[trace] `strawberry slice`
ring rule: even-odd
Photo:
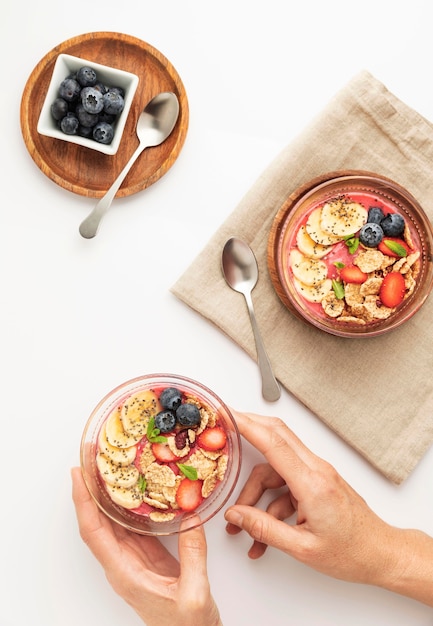
[[[405,241],[399,238],[391,237],[385,237],[378,245],[378,249],[384,254],[391,257],[396,258],[400,258],[410,253],[411,249]],[[387,242],[390,242],[390,245],[387,245]]]
[[[393,308],[397,306],[403,301],[406,289],[403,275],[398,272],[391,272],[386,275],[382,283],[379,294],[380,299],[384,305],[390,308]]]
[[[172,452],[166,443],[153,443],[151,447],[156,460],[162,463],[168,463],[179,460],[177,456]]]
[[[346,283],[361,284],[367,280],[368,276],[366,273],[362,272],[358,266],[354,265],[345,265],[340,271],[340,278]]]
[[[202,491],[203,480],[191,480],[185,477],[181,482],[176,493],[176,502],[181,509],[185,511],[193,511],[200,505],[203,500]]]
[[[227,438],[225,431],[221,427],[217,426],[212,428],[207,428],[198,436],[197,441],[198,445],[206,450],[211,451],[216,451],[221,449],[225,446]]]

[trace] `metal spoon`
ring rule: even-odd
[[[179,103],[175,94],[171,92],[163,92],[154,97],[146,106],[139,118],[136,130],[139,141],[139,145],[123,169],[105,195],[101,198],[87,218],[80,224],[79,231],[84,238],[93,238],[96,234],[101,220],[109,208],[116,193],[133,164],[145,148],[159,145],[165,141],[171,133],[176,123],[179,113]]]
[[[224,246],[222,254],[222,267],[225,280],[232,289],[244,295],[251,321],[257,351],[258,363],[262,381],[262,394],[265,400],[273,402],[279,399],[281,392],[272,370],[255,317],[251,295],[258,279],[258,268],[256,259],[250,247],[243,241],[237,238],[230,238]]]

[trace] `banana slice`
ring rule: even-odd
[[[304,224],[299,229],[297,233],[296,241],[299,251],[306,256],[311,258],[318,259],[322,258],[332,249],[332,245],[322,245],[313,240],[308,233]]]
[[[328,270],[326,264],[322,261],[313,259],[306,257],[296,249],[290,251],[289,263],[294,275],[299,281],[309,286],[313,286],[323,282],[327,278]]]
[[[150,419],[163,409],[156,395],[152,390],[145,390],[129,397],[122,407],[121,412],[121,419],[125,432],[135,436],[142,436],[146,434],[147,428]]]
[[[306,231],[313,241],[323,246],[329,246],[337,243],[342,240],[342,237],[337,237],[330,234],[324,231],[321,225],[322,212],[322,208],[318,207],[310,214],[307,220],[305,227]]]
[[[133,509],[139,507],[143,500],[143,495],[139,488],[136,486],[129,488],[124,488],[110,485],[106,484],[106,488],[109,495],[114,503],[124,508],[129,509]]]
[[[363,206],[358,203],[342,197],[331,200],[324,204],[321,211],[321,218],[320,223],[321,229],[331,236],[342,237],[353,234],[359,231],[362,226],[367,222],[368,212]]]
[[[135,446],[133,446],[126,448],[120,448],[116,446],[112,446],[109,442],[106,435],[106,426],[104,422],[100,430],[98,438],[98,450],[114,463],[121,466],[127,466],[134,462],[137,450]]]
[[[137,443],[141,438],[141,436],[137,436],[125,433],[121,419],[121,409],[117,407],[111,414],[105,422],[105,435],[108,443],[114,447],[121,448],[129,448]]]
[[[123,467],[115,464],[109,459],[99,452],[96,457],[96,464],[103,480],[109,485],[125,488],[129,488],[138,483],[139,471],[133,464],[126,467]]]
[[[311,286],[305,284],[295,278],[294,283],[297,290],[307,301],[314,303],[320,303],[325,296],[331,291],[332,287],[332,283],[331,279],[327,279],[317,285]]]

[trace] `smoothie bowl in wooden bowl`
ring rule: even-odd
[[[400,326],[412,317],[424,303],[433,286],[433,232],[431,224],[417,200],[405,189],[390,179],[368,172],[351,171],[330,173],[311,181],[294,192],[279,210],[272,225],[268,247],[268,264],[274,288],[282,301],[294,315],[316,328],[341,337],[372,337],[384,334]]]

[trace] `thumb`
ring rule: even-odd
[[[196,589],[205,582],[208,584],[207,575],[207,545],[203,526],[195,526],[193,525],[201,522],[197,515],[187,521],[183,527],[182,531],[179,535],[178,551],[181,571],[180,576],[181,587],[192,590]],[[187,523],[188,529],[184,530]]]
[[[234,505],[227,510],[225,514],[225,519],[230,523],[244,530],[253,538],[255,543],[251,549],[249,554],[251,558],[257,558],[263,554],[267,546],[271,546],[275,548],[290,554],[292,546],[296,538],[296,532],[294,528],[286,523],[263,511],[254,507],[243,505]]]

